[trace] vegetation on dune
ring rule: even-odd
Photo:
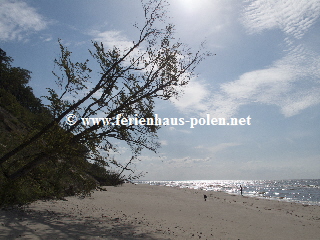
[[[28,162],[36,150],[37,145],[34,145],[27,150],[19,153],[10,161],[5,162],[1,167],[0,180],[0,206],[19,204],[24,204],[38,199],[57,198],[61,198],[65,196],[78,194],[87,195],[99,185],[115,185],[122,184],[124,180],[117,172],[108,171],[100,162],[90,163],[86,158],[88,151],[84,145],[80,144],[68,150],[70,154],[64,158],[52,158],[22,177],[11,181],[7,176],[11,171],[15,171]],[[20,68],[11,67],[12,58],[6,56],[5,50],[0,49],[0,143],[0,153],[2,154],[13,148],[40,130],[53,119],[52,115],[49,110],[42,104],[40,99],[36,98],[28,85],[30,78],[30,72]],[[43,139],[43,144],[55,151],[52,136],[48,135],[47,139]],[[58,126],[54,133],[60,132],[61,136],[67,133],[63,129]]]

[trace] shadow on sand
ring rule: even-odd
[[[131,224],[125,223],[121,218],[111,218],[107,216],[98,219],[90,217],[77,218],[73,216],[61,213],[50,211],[43,211],[23,209],[12,209],[10,210],[0,210],[0,239],[4,239],[8,240],[13,239],[39,239],[43,240],[62,239],[119,239],[134,240],[138,239],[163,240],[169,238],[154,237],[151,232],[145,232],[142,230]]]

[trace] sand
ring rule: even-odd
[[[285,239],[296,240],[320,239],[320,206],[313,206],[247,197],[238,195],[231,195],[221,192],[206,192],[199,190],[182,189],[159,186],[125,184],[120,187],[103,187],[108,191],[95,191],[91,196],[83,199],[76,197],[69,197],[65,200],[43,201],[38,201],[31,204],[23,210],[0,210],[0,239],[114,239],[222,239],[260,240],[267,239]],[[204,202],[204,193],[209,197]]]

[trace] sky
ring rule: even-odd
[[[175,24],[175,37],[195,50],[205,41],[205,49],[216,55],[207,58],[199,64],[195,71],[197,76],[192,79],[178,100],[157,102],[156,113],[163,118],[206,118],[207,114],[212,118],[251,118],[250,125],[197,125],[192,128],[187,124],[180,126],[163,126],[158,134],[161,145],[157,153],[144,150],[134,168],[145,173],[144,180],[216,180],[283,179],[320,178],[320,1],[314,0],[303,1],[297,0],[169,0],[167,23]],[[143,13],[140,0],[70,0],[40,1],[22,0],[16,1],[0,0],[0,47],[14,59],[13,66],[21,67],[32,71],[32,78],[30,84],[36,96],[40,97],[47,94],[46,87],[56,88],[55,79],[52,73],[54,69],[54,59],[59,57],[58,39],[73,52],[74,57],[80,61],[90,58],[88,49],[93,49],[91,41],[99,41],[110,47],[125,45],[137,39],[139,31],[133,27],[134,23],[143,23]],[[127,147],[118,142],[119,152],[114,156],[121,161],[127,160],[130,153]]]

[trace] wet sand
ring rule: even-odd
[[[231,195],[220,192],[206,192],[199,190],[182,189],[158,186],[126,184],[120,187],[103,187],[108,191],[95,191],[91,196],[83,199],[76,197],[69,197],[65,200],[43,201],[38,201],[31,204],[23,211],[17,210],[0,211],[0,239],[127,239],[222,239],[260,240],[267,239],[302,239],[306,240],[320,239],[320,206],[311,206],[264,199],[250,198],[245,196]],[[209,197],[204,202],[204,193]]]

